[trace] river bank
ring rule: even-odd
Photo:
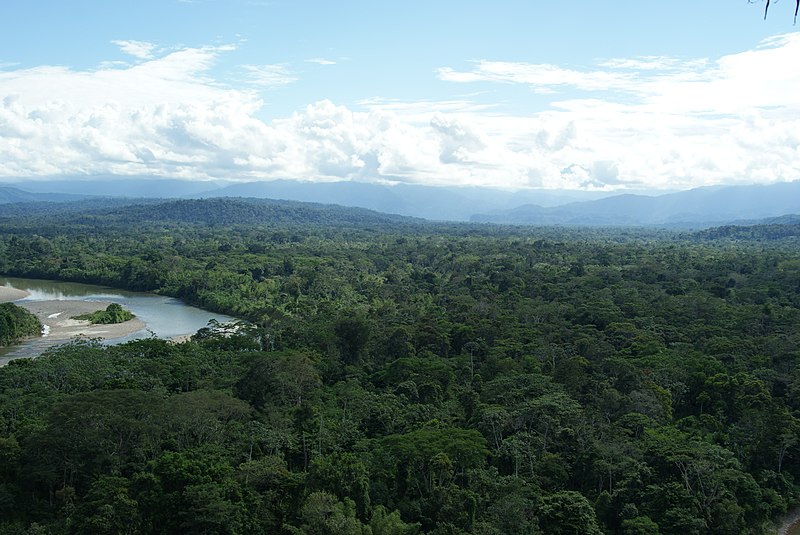
[[[800,531],[800,507],[789,512],[783,520],[777,532],[780,535],[797,535]]]
[[[117,343],[153,336],[167,340],[183,341],[202,328],[206,327],[212,318],[223,324],[237,319],[187,305],[176,298],[141,292],[135,292],[89,284],[0,276],[0,299],[11,301],[35,314],[49,330],[48,336],[30,338],[12,346],[0,349],[0,367],[15,358],[36,357],[48,348],[68,341],[76,335],[102,339],[108,343]],[[136,315],[136,320],[114,325],[90,325],[85,322],[70,321],[73,316],[104,309],[110,303],[118,303]]]
[[[17,289],[9,286],[0,286],[0,303],[12,302],[34,314],[43,325],[43,336],[53,340],[63,341],[78,336],[104,339],[119,338],[132,334],[145,328],[145,323],[136,318],[119,324],[92,324],[86,320],[77,320],[72,317],[103,310],[112,302],[98,301],[61,300],[29,301],[19,301],[31,295],[29,291]]]
[[[17,289],[9,286],[0,286],[0,303],[11,302],[26,298],[31,294],[26,291]]]
[[[120,338],[132,334],[145,328],[145,323],[137,318],[117,324],[92,324],[86,320],[77,320],[72,317],[104,310],[111,303],[99,301],[51,300],[49,301],[21,301],[16,304],[37,316],[44,327],[45,336],[52,340],[68,340],[76,336],[105,339]]]

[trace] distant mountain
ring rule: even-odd
[[[134,198],[200,198],[223,197],[264,198],[333,204],[371,209],[376,211],[443,221],[467,221],[473,213],[507,209],[526,203],[533,203],[543,206],[555,206],[571,202],[596,199],[609,195],[609,192],[593,192],[562,190],[526,190],[514,191],[482,187],[445,187],[410,184],[388,185],[353,181],[319,182],[284,180],[233,183],[225,180],[195,181],[149,177],[94,177],[90,179],[65,178],[58,180],[21,180],[9,185],[31,193],[57,193]]]
[[[366,208],[385,213],[391,213],[442,221],[466,221],[475,212],[510,208],[526,202],[533,202],[545,206],[553,206],[574,201],[601,198],[609,193],[556,190],[529,190],[513,191],[479,187],[444,187],[404,184],[390,186],[370,183],[346,181],[334,182],[303,182],[292,180],[274,180],[276,181],[242,183],[211,190],[200,197],[218,197],[222,196],[266,198],[335,204]]]
[[[19,182],[11,187],[0,187],[0,203],[36,202],[41,201],[62,202],[88,199],[90,195],[129,198],[210,198],[214,197],[259,198],[321,203],[364,208],[380,212],[443,221],[466,221],[532,225],[646,225],[704,227],[744,220],[753,220],[800,212],[800,181],[762,186],[709,187],[655,196],[629,193],[613,196],[608,193],[559,190],[526,190],[512,191],[481,187],[439,187],[409,184],[388,185],[347,181],[322,183],[284,180],[238,183],[227,181],[202,182],[152,177],[109,177],[92,180],[29,181]]]
[[[9,185],[28,192],[37,193],[63,193],[83,195],[141,198],[178,198],[197,197],[202,193],[227,185],[230,182],[220,181],[196,181],[164,178],[158,177],[93,177],[89,179],[79,179],[69,178],[57,180],[27,180],[15,182]]]
[[[671,226],[707,226],[747,219],[759,219],[800,212],[800,181],[767,185],[708,187],[657,196],[651,196],[624,194],[591,201],[571,203],[554,207],[525,205],[509,210],[497,210],[472,216],[470,221],[528,225],[648,225]]]
[[[0,186],[0,204],[20,203],[31,202],[65,202],[86,199],[86,195],[55,193],[33,193],[14,187]]]
[[[145,223],[163,223],[174,222],[207,225],[217,225],[312,224],[332,227],[347,226],[372,226],[412,224],[422,221],[402,216],[382,214],[370,210],[330,205],[260,199],[228,198],[173,200],[91,210],[85,212],[69,214],[64,222],[87,225],[125,225]]]

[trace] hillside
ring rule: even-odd
[[[800,237],[800,215],[789,215],[775,218],[770,218],[751,224],[740,224],[715,227],[696,232],[694,237],[704,240],[715,240],[724,239],[758,241],[769,241]]]
[[[116,221],[124,223],[173,222],[215,225],[300,224],[346,225],[380,225],[413,222],[411,218],[378,213],[370,210],[329,205],[260,199],[213,198],[200,200],[179,200],[160,203],[139,205],[110,210],[101,210],[77,217],[75,222],[84,222],[96,218],[112,222]]]
[[[421,221],[412,218],[378,213],[370,210],[329,205],[262,199],[215,198],[211,199],[173,200],[155,199],[84,201],[76,203],[23,203],[11,206],[0,215],[0,222],[4,219],[13,227],[34,227],[38,225],[125,227],[136,224],[159,223],[183,223],[214,226],[225,225],[318,225],[335,227],[403,225]]]

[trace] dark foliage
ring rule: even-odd
[[[15,361],[0,370],[0,531],[10,533],[122,533],[453,534],[560,533],[762,534],[800,498],[800,254],[793,237],[761,241],[768,229],[695,235],[633,230],[521,229],[467,225],[380,224],[352,213],[342,226],[298,210],[281,222],[256,223],[260,208],[228,200],[219,205],[176,204],[162,217],[148,207],[81,217],[58,226],[44,218],[15,220],[0,228],[0,272],[22,276],[67,279],[161,292],[249,320],[238,326],[211,325],[183,345],[152,339],[108,347],[81,341],[49,351],[37,359]],[[206,220],[196,214],[211,205],[221,211]],[[246,226],[226,210],[241,211],[254,222]]]
[[[93,324],[116,324],[131,320],[135,317],[131,312],[122,308],[122,306],[116,303],[110,303],[106,309],[73,317],[73,319],[86,320]]]
[[[34,315],[22,308],[12,303],[0,303],[0,347],[10,345],[26,337],[40,335],[42,326],[38,319]]]

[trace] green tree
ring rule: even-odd
[[[556,535],[575,535],[579,534],[594,535],[601,535],[602,533],[597,523],[594,510],[584,496],[574,491],[561,491],[554,494],[544,496],[538,511],[540,526],[544,533]]]

